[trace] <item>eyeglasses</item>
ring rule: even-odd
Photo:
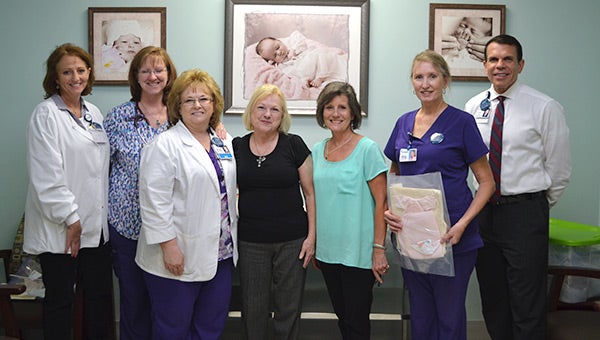
[[[201,106],[203,107],[213,100],[211,99],[213,98],[205,97],[202,97],[198,98],[188,98],[182,101],[181,104],[188,107],[192,107],[197,103]]]
[[[139,71],[139,74],[144,77],[148,77],[152,74],[156,75],[156,76],[160,75],[165,72],[166,72],[166,69],[162,68],[164,69],[157,69],[153,70],[147,69],[143,69]]]

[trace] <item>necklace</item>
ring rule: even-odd
[[[251,138],[254,144],[254,146],[259,155],[256,159],[258,169],[259,168],[260,168],[262,164],[267,158],[266,159],[266,154],[261,151],[255,138]]]
[[[345,145],[350,142],[350,141],[353,137],[353,135],[352,134],[349,138],[342,143],[331,150],[328,150],[328,147],[331,141],[331,139],[329,139],[326,145],[325,152],[325,159],[328,160],[328,155],[336,151]]]
[[[163,109],[162,105],[158,114],[154,114],[147,109],[146,105],[145,105],[140,101],[139,103],[144,112],[152,116],[156,116],[160,117],[161,113],[162,114]],[[161,122],[160,118],[156,118],[156,122],[155,122],[157,129],[162,124],[162,120]],[[146,116],[148,115],[144,114],[145,117],[148,117]],[[150,121],[149,122],[151,125]],[[143,111],[142,113],[144,113]]]

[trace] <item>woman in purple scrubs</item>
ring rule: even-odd
[[[442,56],[428,49],[414,57],[411,73],[411,79],[414,91],[422,106],[399,117],[383,153],[392,161],[391,172],[404,175],[414,175],[435,172],[441,172],[451,227],[440,241],[452,243],[455,276],[451,277],[417,272],[401,268],[409,293],[412,336],[416,339],[466,339],[466,320],[465,301],[468,282],[475,265],[478,248],[482,246],[475,218],[491,196],[494,189],[493,177],[486,157],[488,150],[482,139],[473,116],[446,103],[443,96],[451,80],[449,68]],[[386,210],[385,219],[393,232],[402,232],[402,219]],[[470,168],[479,183],[479,188],[474,198],[466,182]]]

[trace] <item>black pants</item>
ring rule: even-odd
[[[67,254],[44,253],[39,255],[45,288],[43,319],[44,335],[45,340],[63,340],[72,338],[73,303],[74,299],[74,286],[76,282],[82,287],[84,296],[84,321],[85,339],[108,339],[110,327],[112,312],[112,275],[110,246],[106,243],[96,248],[81,248],[76,259]]]
[[[523,200],[510,201],[502,205],[487,205],[479,214],[480,233],[485,245],[479,250],[476,268],[479,283],[484,317],[487,328],[492,340],[545,340],[548,252],[549,226],[549,208],[545,194],[539,194]]]
[[[338,325],[344,340],[363,340],[370,339],[370,321],[369,316],[373,299],[373,287],[375,280],[372,270],[346,266],[339,264],[330,264],[318,261],[320,266],[334,310],[338,318]]]

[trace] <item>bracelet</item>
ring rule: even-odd
[[[373,243],[373,248],[382,249],[382,250],[386,250],[386,247],[382,245],[377,243]]]

